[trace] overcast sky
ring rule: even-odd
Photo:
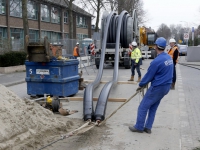
[[[200,0],[143,0],[144,4],[144,9],[148,12],[147,15],[149,20],[145,25],[154,29],[155,30],[157,30],[159,25],[163,23],[167,24],[168,26],[171,24],[182,24],[182,26],[188,26],[192,27],[192,26],[196,27],[198,26],[194,24],[200,24]],[[180,22],[183,21],[185,22]]]

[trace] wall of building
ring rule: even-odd
[[[7,26],[6,21],[6,16],[4,15],[0,15],[0,26]]]
[[[77,34],[81,34],[79,33],[84,34],[88,35],[88,29],[86,28],[81,28],[77,27]]]
[[[60,32],[58,33],[65,35],[60,37],[66,38],[66,34],[69,34],[69,20],[68,23],[64,23],[63,17],[61,14],[61,23],[57,24],[56,23],[46,22],[40,21],[40,9],[39,7],[38,20],[32,20],[30,19],[28,20],[29,24],[29,28],[34,30],[38,30],[38,34],[41,35],[41,30],[43,31],[47,31]],[[6,14],[8,15],[0,14],[0,26],[5,27],[7,27],[7,32],[8,36],[6,37],[10,37],[10,28],[18,28],[23,29],[23,19],[19,17],[14,17],[9,15],[9,8],[7,6],[6,11]],[[76,18],[77,15],[74,11],[73,13],[73,35],[74,39],[77,38],[77,34],[89,35],[87,36],[90,37],[91,37],[91,17],[86,17],[87,19],[87,28],[85,28],[77,27]],[[61,12],[67,11],[66,8],[62,7],[62,11]],[[52,7],[55,6],[56,8],[56,5],[50,4],[48,5]],[[83,16],[85,15],[80,14]],[[41,4],[42,2],[42,0],[41,0]],[[38,6],[40,6],[39,3]],[[48,4],[47,2],[46,4]],[[8,6],[10,5],[6,5]],[[78,15],[80,15],[79,13]]]
[[[12,17],[10,17],[9,22],[10,27],[22,28],[23,26],[23,22],[22,18]]]
[[[29,28],[34,29],[39,29],[39,24],[37,20],[28,20],[29,26]]]
[[[45,22],[41,22],[41,30],[46,30],[50,31],[61,32],[61,28],[60,24],[57,24]]]

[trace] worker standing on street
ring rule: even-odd
[[[178,58],[179,54],[178,47],[176,44],[175,38],[174,40],[173,38],[169,40],[170,47],[171,47],[169,51],[168,50],[168,54],[172,57],[173,61],[173,76],[171,88],[172,89],[174,90],[175,89],[176,75],[176,63],[178,62]]]
[[[128,81],[134,81],[135,69],[136,69],[138,74],[138,78],[137,82],[140,82],[141,78],[141,74],[140,70],[141,60],[142,57],[140,49],[137,47],[137,43],[134,41],[133,40],[132,45],[133,49],[132,47],[131,58],[131,64],[132,62],[131,71],[132,72],[131,77]]]
[[[73,55],[77,60],[77,56],[78,58],[80,56],[79,51],[79,43],[77,41],[75,48],[74,46]]]
[[[139,84],[139,86],[136,91],[141,91],[142,88],[146,86],[151,81],[151,85],[144,96],[138,108],[136,124],[132,127],[128,128],[133,132],[137,132],[141,133],[144,131],[150,134],[151,133],[151,129],[153,124],[156,112],[162,98],[169,92],[172,81],[173,69],[173,61],[171,57],[166,53],[165,54],[164,50],[166,46],[166,39],[162,37],[159,37],[155,42],[155,49],[158,55],[157,56],[151,63],[149,67],[147,72]],[[146,118],[148,112],[148,116],[146,120]]]

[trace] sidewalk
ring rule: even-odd
[[[187,56],[180,56],[179,58],[179,62],[177,62],[181,65],[182,65],[190,67],[197,69],[200,69],[200,62],[187,62]]]
[[[18,84],[23,83],[25,82],[25,78],[26,74],[25,72],[14,72],[16,73],[4,74],[0,74],[0,84],[2,84],[8,87],[9,86],[15,85]]]

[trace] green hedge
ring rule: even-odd
[[[6,67],[11,66],[24,65],[24,63],[26,59],[26,53],[22,51],[10,51],[12,52],[8,52],[2,55],[0,55],[0,67]]]

